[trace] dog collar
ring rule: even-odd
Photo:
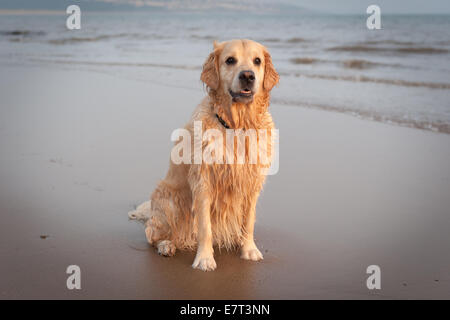
[[[218,120],[226,129],[230,129],[230,127],[226,122],[226,121],[221,118],[217,113],[216,116]]]

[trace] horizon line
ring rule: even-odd
[[[149,12],[154,11],[160,13],[164,13],[179,12],[183,10],[190,10],[193,12],[205,12],[214,11],[214,9],[200,9],[196,8],[188,9],[190,8],[179,9],[153,10],[149,7],[144,9],[142,8],[119,10],[110,9],[112,10],[94,9],[83,9],[84,13],[112,13],[117,12],[126,13]],[[41,9],[4,9],[0,8],[0,15],[33,15],[31,14],[40,15],[66,15],[65,10]],[[450,12],[425,12],[421,13],[413,12],[390,12],[382,14],[385,16],[396,15],[409,15],[413,16],[426,15],[450,15]],[[314,12],[306,12],[301,15],[316,15],[351,16],[368,15],[365,13],[349,13],[321,12],[316,11]],[[284,14],[282,13],[291,14],[288,12],[244,12],[247,14],[251,13],[258,14]],[[233,12],[233,10],[228,10],[225,12]]]

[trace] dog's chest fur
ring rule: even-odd
[[[215,114],[206,109],[201,118],[204,130],[215,129],[223,133],[223,163],[202,164],[197,174],[203,189],[207,190],[211,205],[211,226],[214,242],[220,247],[230,248],[240,244],[246,235],[244,225],[249,211],[257,199],[264,183],[267,164],[255,163],[249,163],[249,139],[245,139],[245,161],[241,164],[237,162],[238,152],[237,140],[234,141],[234,163],[227,162],[227,140],[226,129],[217,119]],[[257,143],[261,143],[258,129],[264,129],[269,130],[273,128],[273,123],[269,113],[261,116],[257,124],[250,122],[248,117],[240,122],[245,130],[255,128]],[[264,142],[267,147],[260,149],[269,152],[268,156],[270,160],[271,137],[269,132]],[[212,141],[203,141],[202,149],[205,150]]]

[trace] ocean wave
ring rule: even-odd
[[[414,46],[419,47],[423,45],[424,44],[423,42],[405,41],[391,39],[387,39],[385,40],[371,40],[358,42],[358,45],[384,45],[405,46]],[[437,45],[441,45],[445,46],[450,45],[450,41],[446,40],[448,41],[429,41],[428,44]]]
[[[326,60],[307,57],[301,57],[299,58],[294,58],[290,60],[294,64],[307,64],[326,63],[330,63],[342,65],[344,68],[353,69],[368,69],[377,66],[394,66],[392,65],[372,62],[365,60],[355,59],[339,61],[335,60]]]
[[[49,43],[57,45],[71,44],[75,43],[86,42],[93,42],[110,39],[119,36],[101,35],[103,36],[89,37],[74,37],[57,39],[53,39],[48,41]]]
[[[8,31],[0,31],[0,35],[5,36],[24,37],[43,36],[46,34],[44,31],[40,31],[22,30],[12,30]]]
[[[334,75],[314,74],[300,73],[296,72],[292,73],[286,72],[278,72],[282,75],[288,76],[303,77],[318,79],[329,80],[345,81],[354,82],[366,82],[383,84],[410,87],[421,87],[433,89],[442,89],[446,90],[450,89],[450,83],[429,82],[413,81],[404,80],[398,79],[392,79],[376,78],[359,75],[357,76]]]
[[[342,61],[342,65],[346,68],[351,69],[359,69],[359,70],[372,68],[372,67],[385,65],[386,64],[377,63],[365,60],[357,59],[349,59],[351,60],[346,60]]]
[[[290,59],[290,62],[294,64],[315,64],[319,63],[340,65],[341,66],[348,69],[357,69],[362,70],[376,67],[380,67],[399,68],[417,69],[417,67],[413,67],[399,64],[395,63],[386,63],[374,62],[366,60],[360,59],[338,60],[330,60],[320,59],[309,57],[299,57]]]
[[[293,106],[304,107],[323,110],[326,111],[337,112],[351,115],[360,118],[373,121],[413,128],[448,134],[450,134],[450,123],[442,121],[428,121],[424,120],[408,119],[402,116],[392,114],[390,115],[381,113],[374,111],[363,110],[355,108],[312,103],[301,101],[288,100],[275,98],[271,98],[272,103]]]
[[[211,41],[219,39],[218,38],[218,37],[210,35],[191,35],[191,38],[194,39],[203,40],[207,40]]]
[[[293,58],[289,60],[294,64],[312,64],[316,63],[320,61],[325,61],[319,59],[307,57],[301,57],[297,58]]]
[[[128,37],[134,34],[129,34],[123,33],[125,34],[105,35],[101,35],[90,37],[72,37],[56,39],[49,40],[48,42],[52,44],[59,45],[78,43],[85,42],[94,42],[112,39],[115,38],[119,38]]]
[[[269,42],[276,43],[281,42],[281,39],[277,38],[264,38],[266,39],[261,39],[258,41],[262,43],[266,42],[271,43]]]
[[[307,40],[303,38],[298,37],[294,37],[294,38],[287,39],[286,42],[289,43],[297,43],[306,42]]]
[[[282,43],[280,42],[288,43],[292,44],[306,42],[310,40],[298,37],[292,37],[294,38],[289,38],[284,40],[279,38],[270,38],[254,39],[257,41],[264,44],[265,43]],[[215,40],[220,39],[220,37],[211,35],[198,35],[194,34],[189,37],[193,39],[204,40]]]
[[[416,45],[420,45],[420,43],[409,41],[391,40],[372,40],[368,41],[363,41],[358,44],[365,45],[378,45],[382,44],[399,45],[407,46]]]
[[[78,65],[103,66],[107,66],[130,67],[148,67],[167,68],[171,69],[192,70],[200,70],[203,69],[199,66],[177,65],[168,64],[148,63],[142,63],[136,62],[138,63],[126,62],[107,62],[91,61],[69,60],[60,60],[38,59],[30,59],[31,61],[51,63],[59,64]]]
[[[173,38],[168,36],[156,34],[127,33],[122,33],[118,34],[106,34],[88,37],[73,37],[54,39],[49,40],[48,43],[56,45],[74,44],[78,43],[89,42],[96,42],[103,41],[120,38],[125,38],[145,40],[152,39],[168,39]]]
[[[392,53],[415,54],[442,54],[449,53],[449,50],[441,48],[429,47],[378,47],[359,45],[352,45],[348,46],[339,46],[326,49],[329,51],[360,52],[377,52]]]
[[[310,42],[311,40],[299,37],[294,37],[286,39],[274,38],[265,38],[257,39],[255,40],[263,44],[265,43],[284,44],[288,44],[292,45],[294,44],[301,43]]]

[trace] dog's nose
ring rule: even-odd
[[[255,75],[253,71],[249,70],[244,70],[246,71],[241,71],[239,75],[239,79],[243,85],[253,85],[255,79]]]

